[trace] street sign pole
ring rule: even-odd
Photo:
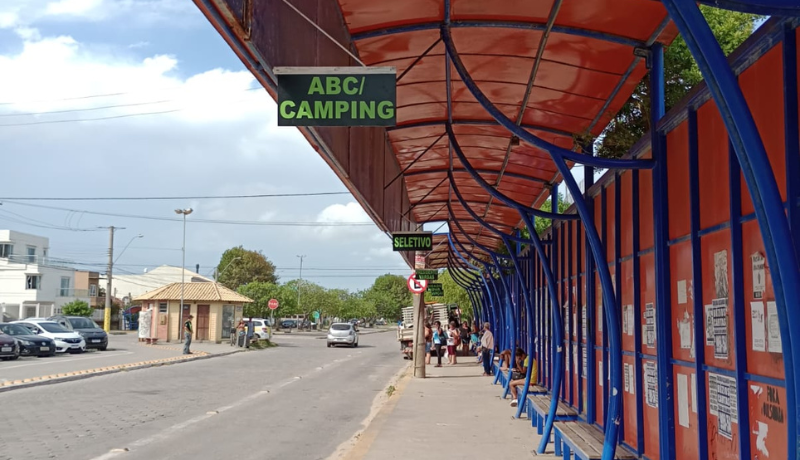
[[[414,344],[414,378],[426,378],[425,348],[426,344],[425,337],[425,319],[426,315],[424,297],[424,291],[427,286],[428,281],[417,281],[413,279],[416,275],[412,274],[408,281],[410,289],[415,292],[414,298],[415,306],[414,311],[416,315],[414,328],[416,328]],[[426,269],[425,257],[422,252],[417,252],[415,259],[415,269]],[[418,293],[414,288],[418,285],[422,285],[422,290]]]
[[[277,299],[270,299],[269,303],[268,301],[268,306],[271,311],[270,325],[270,329],[271,331],[274,327],[274,313],[275,309],[277,309],[279,305],[279,303]]]

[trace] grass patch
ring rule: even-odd
[[[279,346],[278,345],[268,340],[258,340],[260,341],[255,341],[250,343],[250,348],[253,349],[259,349],[257,350],[275,347]]]
[[[387,388],[386,393],[388,397],[391,397],[396,390],[395,386],[391,385]]]

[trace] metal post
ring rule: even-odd
[[[297,288],[297,305],[298,311],[301,311],[300,308],[301,291],[302,279],[302,275],[303,259],[307,256],[305,255],[299,255],[296,257],[300,258],[300,265],[299,278]]]
[[[109,242],[107,275],[107,279],[104,314],[104,329],[106,332],[110,332],[111,316],[111,297],[112,281],[113,259],[113,253],[114,235],[115,227],[111,226],[109,229]]]
[[[182,262],[181,267],[182,271],[181,282],[181,294],[178,317],[178,340],[181,341],[182,329],[182,324],[184,301],[185,277],[185,246],[186,224],[186,215],[184,212],[183,217],[183,228],[182,251]]]
[[[413,355],[414,363],[414,378],[426,378],[425,349],[426,342],[424,334],[426,313],[424,299],[424,294],[414,294],[414,306],[415,318],[414,325],[415,329],[414,351]]]

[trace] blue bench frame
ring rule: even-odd
[[[549,395],[546,393],[535,393],[526,398],[525,402],[529,419],[531,419],[531,424],[537,428],[537,435],[543,435],[545,421],[548,413],[543,411],[533,403],[533,397],[537,395]],[[578,419],[577,410],[575,415],[560,415],[556,414],[554,421],[577,421]]]

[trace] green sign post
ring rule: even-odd
[[[438,270],[431,269],[429,270],[417,269],[415,272],[415,280],[428,280],[430,281],[438,279]]]
[[[274,72],[277,77],[278,89],[278,126],[394,126],[396,122],[396,67],[275,67]]]
[[[392,234],[393,247],[393,251],[430,251],[433,249],[432,232],[398,232]]]
[[[436,297],[442,297],[444,296],[443,285],[440,283],[429,283],[427,288],[426,290],[431,296]]]

